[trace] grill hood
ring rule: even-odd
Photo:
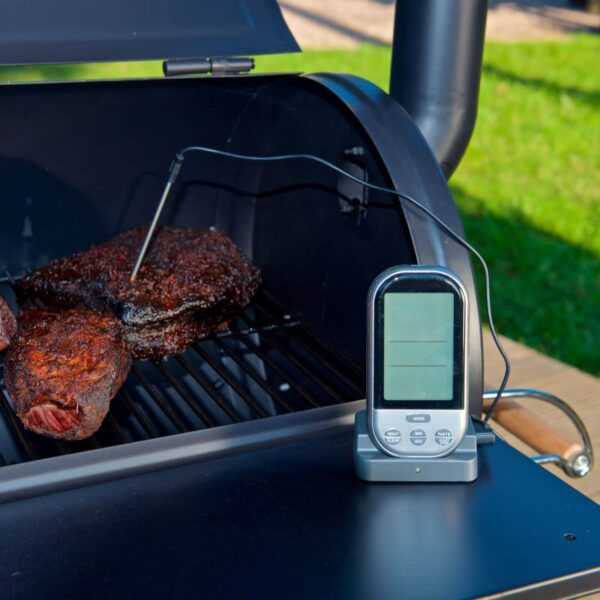
[[[151,60],[250,55],[296,52],[299,48],[284,20],[276,0],[126,0],[103,0],[99,2],[83,2],[76,0],[3,0],[1,4],[0,35],[0,65],[13,65]]]

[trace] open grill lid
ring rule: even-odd
[[[176,59],[268,54],[300,51],[284,20],[276,0],[106,0],[92,1],[70,0],[0,0],[0,65],[14,65]]]

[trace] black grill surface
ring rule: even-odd
[[[135,361],[126,382],[112,402],[111,409],[100,430],[89,439],[77,442],[54,440],[25,430],[16,416],[3,382],[3,356],[0,356],[0,467],[45,458],[215,427],[365,398],[365,377],[363,368],[298,316],[284,307],[267,292],[261,291],[250,306],[233,321],[228,331],[213,334],[197,343],[185,352],[163,361]],[[0,281],[0,293],[14,306],[13,278],[7,273]]]

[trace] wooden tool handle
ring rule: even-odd
[[[510,399],[502,399],[494,410],[492,418],[500,425],[541,454],[557,454],[569,462],[573,460],[575,456],[584,452],[583,444],[570,440],[550,427],[531,411]],[[493,400],[484,400],[484,410],[487,412]]]

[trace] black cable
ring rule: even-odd
[[[169,180],[172,184],[179,173],[185,154],[195,151],[248,161],[261,162],[274,162],[300,159],[316,162],[357,183],[367,188],[396,196],[398,203],[402,206],[401,199],[408,202],[425,213],[435,222],[453,239],[474,255],[480,263],[484,272],[486,304],[489,327],[495,344],[505,364],[505,373],[496,395],[483,421],[487,423],[491,417],[507,385],[511,370],[510,361],[498,337],[493,320],[491,301],[490,280],[488,267],[482,255],[470,244],[428,208],[409,195],[401,192],[365,181],[357,177],[326,160],[317,156],[308,154],[295,154],[264,156],[245,155],[201,146],[191,146],[183,149],[177,153],[170,169]]]

